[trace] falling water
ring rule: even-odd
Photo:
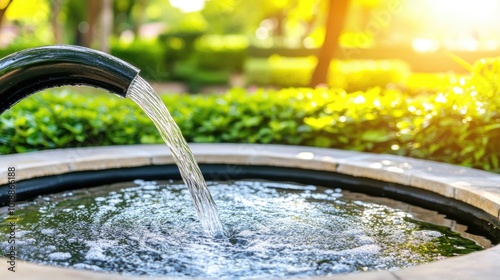
[[[128,90],[127,97],[137,103],[151,119],[159,131],[161,136],[168,146],[179,169],[184,182],[186,184],[190,194],[203,230],[211,235],[224,234],[223,228],[216,205],[208,189],[205,181],[192,153],[179,128],[170,114],[167,108],[151,86],[141,77],[137,76],[132,83]]]

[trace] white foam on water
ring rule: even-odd
[[[50,253],[48,256],[49,259],[56,260],[66,260],[71,258],[71,254],[66,252],[53,252],[55,253]]]
[[[354,256],[363,256],[379,254],[381,250],[381,247],[377,245],[373,244],[368,244],[370,245],[363,245],[359,247],[344,250],[339,253],[343,255]]]
[[[364,235],[360,235],[356,237],[358,238],[357,239],[359,243],[364,245],[371,244],[375,243],[375,239],[372,237],[371,237]]]
[[[105,261],[109,258],[103,253],[105,252],[101,249],[103,248],[97,248],[91,247],[87,252],[85,255],[85,259],[88,260],[94,261],[97,260]]]
[[[367,202],[360,204],[353,201],[361,201],[358,195],[352,201],[342,193],[326,191],[319,187],[314,191],[304,188],[299,183],[297,187],[266,187],[266,182],[245,180],[234,182],[208,183],[214,197],[219,203],[222,217],[228,229],[226,237],[215,238],[206,235],[200,226],[185,186],[179,182],[154,184],[150,182],[136,180],[134,184],[122,184],[85,191],[73,191],[73,196],[63,201],[56,195],[53,200],[42,205],[27,205],[26,210],[20,209],[19,216],[32,215],[28,224],[18,229],[26,231],[24,239],[33,242],[19,248],[19,258],[55,265],[139,275],[200,277],[211,278],[276,277],[326,275],[358,271],[400,268],[442,258],[433,248],[432,260],[420,247],[435,246],[436,239],[445,234],[434,230],[422,229],[407,220],[408,216],[403,211]],[[37,207],[44,207],[55,215],[40,214],[36,211]],[[2,249],[6,246],[6,242],[0,239]],[[73,209],[67,213],[57,209]],[[333,199],[329,196],[344,195]]]
[[[423,231],[418,231],[412,232],[412,236],[421,240],[428,242],[434,239],[438,238],[442,236],[442,233],[438,232],[439,231],[427,230],[421,230]]]
[[[45,247],[45,252],[50,252],[48,253],[55,251],[57,248],[55,246],[51,245]]]
[[[310,190],[316,190],[316,186],[310,185],[305,185],[305,186],[294,184],[279,183],[269,182],[265,182],[261,184],[263,187],[279,189],[292,190],[305,190],[303,191]]]
[[[42,229],[40,232],[43,234],[49,235],[53,235],[57,232],[54,229],[50,228],[44,228],[46,229]]]
[[[72,266],[73,268],[86,270],[97,271],[102,271],[102,270],[99,266],[86,264],[84,263],[77,263]]]
[[[27,234],[31,233],[31,231],[29,230],[16,230],[15,232],[16,238],[22,238]]]

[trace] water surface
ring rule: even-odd
[[[398,269],[483,249],[476,242],[465,238],[443,225],[436,225],[420,220],[426,218],[456,226],[456,222],[447,220],[440,214],[402,203],[368,196],[335,189],[328,189],[315,186],[255,180],[220,182],[208,182],[209,189],[219,204],[221,215],[227,229],[227,237],[215,238],[204,234],[191,203],[189,193],[182,182],[159,182],[136,180],[136,181],[39,197],[35,201],[20,204],[16,213],[20,219],[17,233],[18,255],[20,259],[46,264],[76,268],[140,275],[161,275],[217,278],[326,275],[352,272]],[[0,223],[0,248],[6,251],[8,227]]]

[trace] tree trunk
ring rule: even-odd
[[[14,0],[9,0],[5,6],[1,9],[0,10],[0,30],[2,26],[3,19],[8,8],[13,1]]]
[[[312,77],[310,84],[311,88],[321,84],[327,84],[328,71],[330,63],[335,54],[338,49],[338,39],[342,30],[346,16],[350,0],[328,0],[328,11],[324,43],[320,49],[318,56],[318,62]]]
[[[137,15],[135,20],[133,20],[133,31],[136,39],[140,37],[140,28],[144,22],[145,14],[146,7],[148,3],[148,0],[138,0],[137,3],[137,8],[138,10]]]
[[[55,43],[58,44],[62,44],[63,42],[63,28],[59,20],[59,16],[61,9],[61,5],[63,0],[53,0],[50,2],[51,6],[51,24],[54,36]]]
[[[100,22],[99,43],[100,47],[99,48],[101,51],[109,53],[110,49],[109,48],[109,39],[111,35],[113,26],[113,0],[102,0],[102,7],[100,17]]]
[[[285,33],[285,20],[286,18],[285,13],[282,9],[276,13],[274,17],[277,23],[275,31],[273,35],[274,35],[274,39],[276,46],[280,47],[284,47],[285,43],[284,45],[285,39],[284,41]]]
[[[87,11],[87,18],[88,28],[87,32],[83,34],[83,45],[86,47],[92,47],[95,38],[97,22],[100,5],[100,1],[98,0],[88,0]]]

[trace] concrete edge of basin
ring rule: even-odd
[[[500,175],[483,171],[447,164],[392,155],[363,153],[351,151],[298,146],[239,144],[189,144],[199,164],[255,165],[288,167],[333,172],[405,185],[433,192],[465,203],[480,209],[500,220]],[[133,145],[52,150],[0,156],[0,185],[8,183],[8,167],[16,167],[16,181],[71,172],[154,165],[173,164],[173,159],[166,145]],[[500,279],[500,271],[496,267],[500,260],[500,244],[484,251],[395,271],[382,271],[323,277],[317,279],[495,279]],[[151,277],[145,278],[44,266],[20,261],[16,279],[47,279],[57,277],[68,279],[172,279]],[[6,267],[0,270],[0,275],[7,275],[8,271]],[[6,264],[7,259],[0,259],[1,263]]]

